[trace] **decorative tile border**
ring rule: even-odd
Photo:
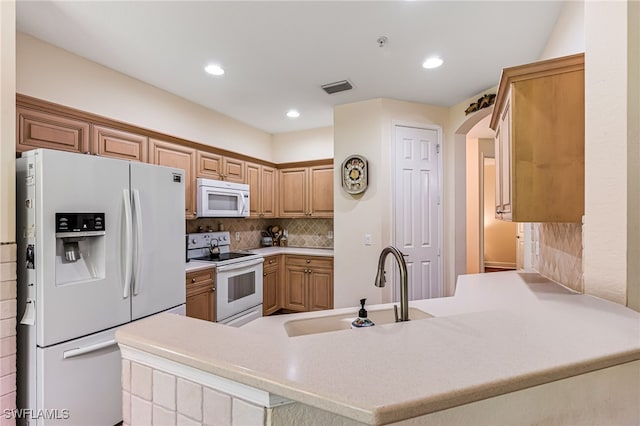
[[[186,229],[188,233],[199,232],[205,232],[209,230],[218,231],[222,225],[223,230],[231,232],[231,250],[238,250],[260,248],[263,234],[269,226],[277,226],[288,231],[288,245],[294,247],[333,248],[333,219],[302,219],[212,219],[197,219],[187,221]],[[237,231],[239,240],[235,239]]]

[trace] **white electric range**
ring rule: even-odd
[[[186,255],[187,261],[194,260],[211,263],[215,268],[216,304],[216,322],[238,327],[262,316],[263,280],[263,256],[249,252],[230,252],[230,232],[220,232],[193,233],[187,234]]]

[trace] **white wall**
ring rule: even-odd
[[[110,69],[22,33],[18,33],[16,43],[17,92],[93,113],[170,135],[267,160],[273,160],[271,135],[233,119]]]
[[[629,215],[639,215],[637,210],[628,212],[628,208],[637,203],[639,184],[636,179],[627,180],[630,175],[637,175],[636,170],[640,164],[637,154],[637,134],[635,141],[629,130],[638,116],[629,116],[633,111],[633,99],[637,103],[638,93],[629,92],[629,80],[637,82],[638,75],[628,75],[629,69],[638,58],[638,40],[629,40],[628,13],[629,3],[625,2],[589,2],[585,2],[585,43],[586,47],[585,68],[585,154],[586,180],[584,234],[584,288],[587,293],[623,304],[627,304],[627,262],[637,264],[639,259],[627,259],[628,242],[634,242],[637,247],[637,220]],[[637,26],[637,21],[629,23]]]
[[[554,27],[548,38],[547,42],[539,59],[541,60],[565,56],[580,53],[585,51],[584,25],[584,2],[580,0],[574,0],[570,1],[566,1],[562,9]]]
[[[333,126],[285,133],[274,134],[272,139],[273,147],[273,161],[277,163],[283,163],[333,158]]]
[[[366,193],[353,196],[342,190],[339,171],[334,175],[334,242],[334,264],[335,272],[334,295],[336,307],[356,306],[360,298],[366,297],[371,304],[391,301],[391,285],[379,290],[374,284],[377,262],[382,248],[391,244],[392,232],[392,174],[391,169],[393,124],[415,124],[447,126],[448,109],[387,99],[375,99],[367,101],[338,106],[334,107],[334,161],[338,166],[348,155],[357,154],[365,156],[369,162],[369,185]],[[372,234],[372,245],[364,246],[363,239],[365,234]],[[445,180],[445,193],[448,184]]]
[[[15,120],[15,40],[15,1],[0,1],[0,103],[1,107],[0,122],[0,242],[15,242],[15,237]]]

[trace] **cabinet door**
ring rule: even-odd
[[[285,276],[283,294],[283,308],[292,311],[308,311],[307,280],[307,268],[296,266],[285,266]]]
[[[279,209],[280,217],[304,217],[308,216],[307,203],[307,168],[295,168],[291,169],[282,169],[280,172],[280,204]]]
[[[17,137],[16,149],[18,153],[37,148],[46,148],[81,153],[89,153],[89,138],[90,124],[86,122],[48,113],[16,107]]]
[[[268,264],[269,258],[265,258],[265,264],[263,276],[263,315],[266,316],[275,312],[280,308],[279,293],[279,268],[277,263],[273,266]]]
[[[261,183],[261,210],[263,217],[267,217],[272,218],[277,217],[277,169],[267,166],[262,166],[260,171]]]
[[[223,157],[223,180],[231,182],[240,183],[245,183],[245,162],[234,158],[227,157]]]
[[[323,166],[311,167],[309,173],[310,180],[309,199],[309,212],[312,217],[333,217],[333,165],[328,166]]]
[[[220,155],[207,152],[203,151],[197,151],[197,177],[213,179],[218,180],[222,180],[222,156]]]
[[[313,269],[308,273],[309,279],[310,310],[318,310],[333,309],[333,271],[330,269]]]
[[[196,218],[196,188],[194,175],[196,156],[196,152],[194,149],[171,143],[154,139],[150,139],[150,162],[153,164],[162,165],[181,169],[185,171],[185,212],[186,218]]]
[[[136,161],[147,162],[148,154],[148,137],[107,127],[95,125],[93,127],[92,153],[102,156]]]
[[[246,182],[250,188],[250,217],[262,217],[261,194],[261,166],[253,163],[246,163]]]
[[[215,321],[215,287],[213,275],[213,269],[193,272],[186,274],[186,312],[187,316],[201,319],[209,321]]]
[[[510,116],[511,112],[510,103],[507,103],[501,122],[500,143],[500,165],[496,164],[500,169],[500,202],[501,218],[504,220],[511,220],[512,204],[511,200],[512,188],[512,164]]]

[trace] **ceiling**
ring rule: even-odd
[[[562,1],[350,1],[47,1],[17,0],[17,30],[91,60],[270,133],[280,133],[332,125],[332,109],[335,105],[382,97],[449,107],[497,84],[502,68],[534,61],[539,58],[562,6]],[[328,95],[319,86],[346,79],[354,85],[351,91]],[[433,70],[422,69],[421,63],[432,54],[442,57],[445,65]],[[203,67],[215,62],[225,69],[224,76],[216,77],[204,73]],[[287,118],[284,113],[293,108],[301,113],[297,119]],[[388,42],[381,48],[377,41],[380,36],[387,36]]]

